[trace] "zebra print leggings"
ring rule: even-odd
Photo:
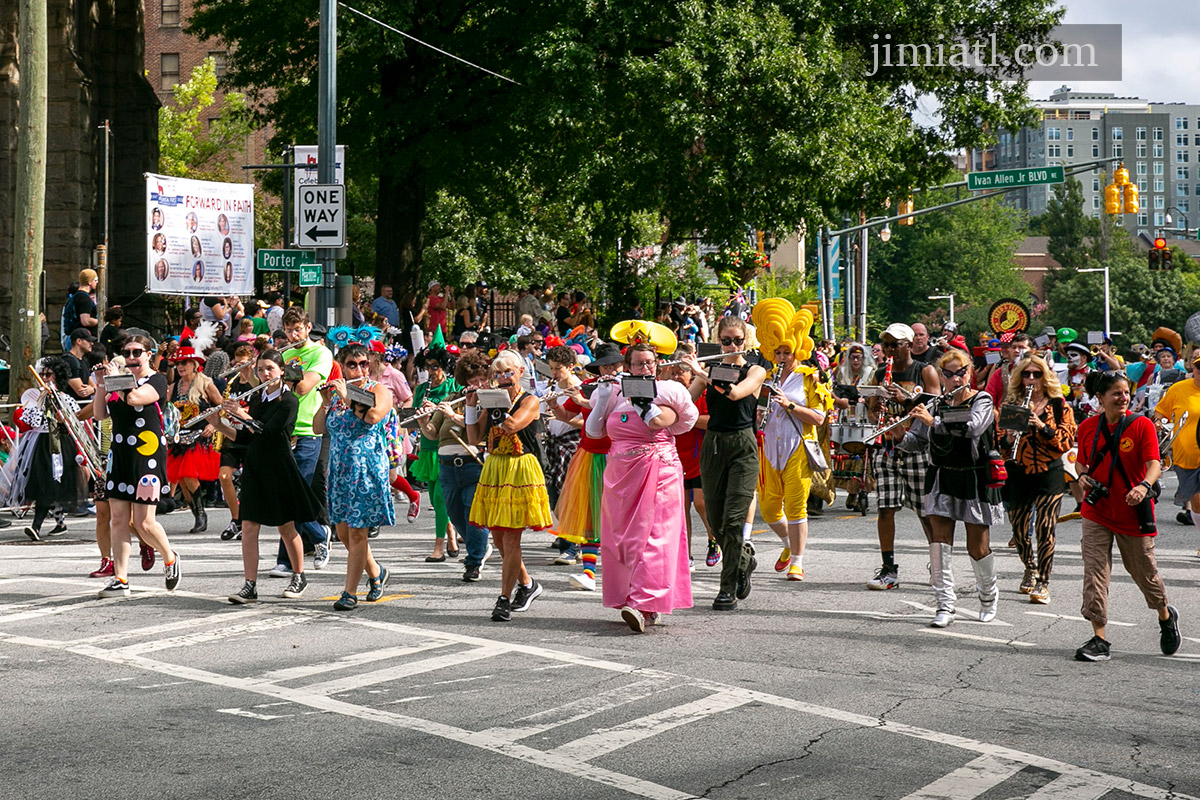
[[[1027,568],[1035,570],[1037,581],[1049,581],[1052,567],[1055,547],[1055,529],[1063,494],[1035,496],[1032,502],[1016,505],[1010,505],[1010,517],[1019,556]],[[1030,524],[1037,514],[1034,526],[1037,544],[1036,562],[1029,533]]]

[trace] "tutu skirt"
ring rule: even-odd
[[[220,463],[220,453],[212,447],[211,444],[196,444],[177,456],[168,450],[167,463],[167,479],[169,484],[176,486],[181,478],[193,478],[203,481],[213,481],[218,479]]]
[[[417,480],[427,484],[437,481],[440,471],[440,466],[438,460],[438,448],[436,440],[429,446],[423,441],[416,461],[412,463],[409,475]]]
[[[558,518],[557,535],[578,545],[600,542],[601,499],[604,486],[604,478],[607,456],[579,449],[571,461],[564,480],[555,512]]]
[[[552,524],[545,478],[537,457],[529,453],[518,456],[493,454],[485,459],[469,515],[469,524],[481,528],[495,528],[544,530]]]

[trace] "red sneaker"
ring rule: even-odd
[[[153,568],[155,561],[155,553],[154,549],[144,543],[140,543],[141,567],[143,571],[148,571]]]
[[[100,577],[109,577],[114,576],[114,566],[112,560],[103,556],[102,558],[100,567],[89,574],[89,577],[97,578]]]

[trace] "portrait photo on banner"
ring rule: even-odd
[[[255,251],[254,246],[254,206],[253,185],[202,181],[146,173],[147,198],[145,227],[147,286],[149,293],[176,295],[251,295],[254,290]]]

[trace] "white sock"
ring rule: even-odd
[[[751,536],[752,523],[746,522],[743,526],[742,536],[744,540],[749,540]]]
[[[793,554],[790,559],[789,563],[789,567],[794,566],[798,567],[803,569],[803,554]]]

